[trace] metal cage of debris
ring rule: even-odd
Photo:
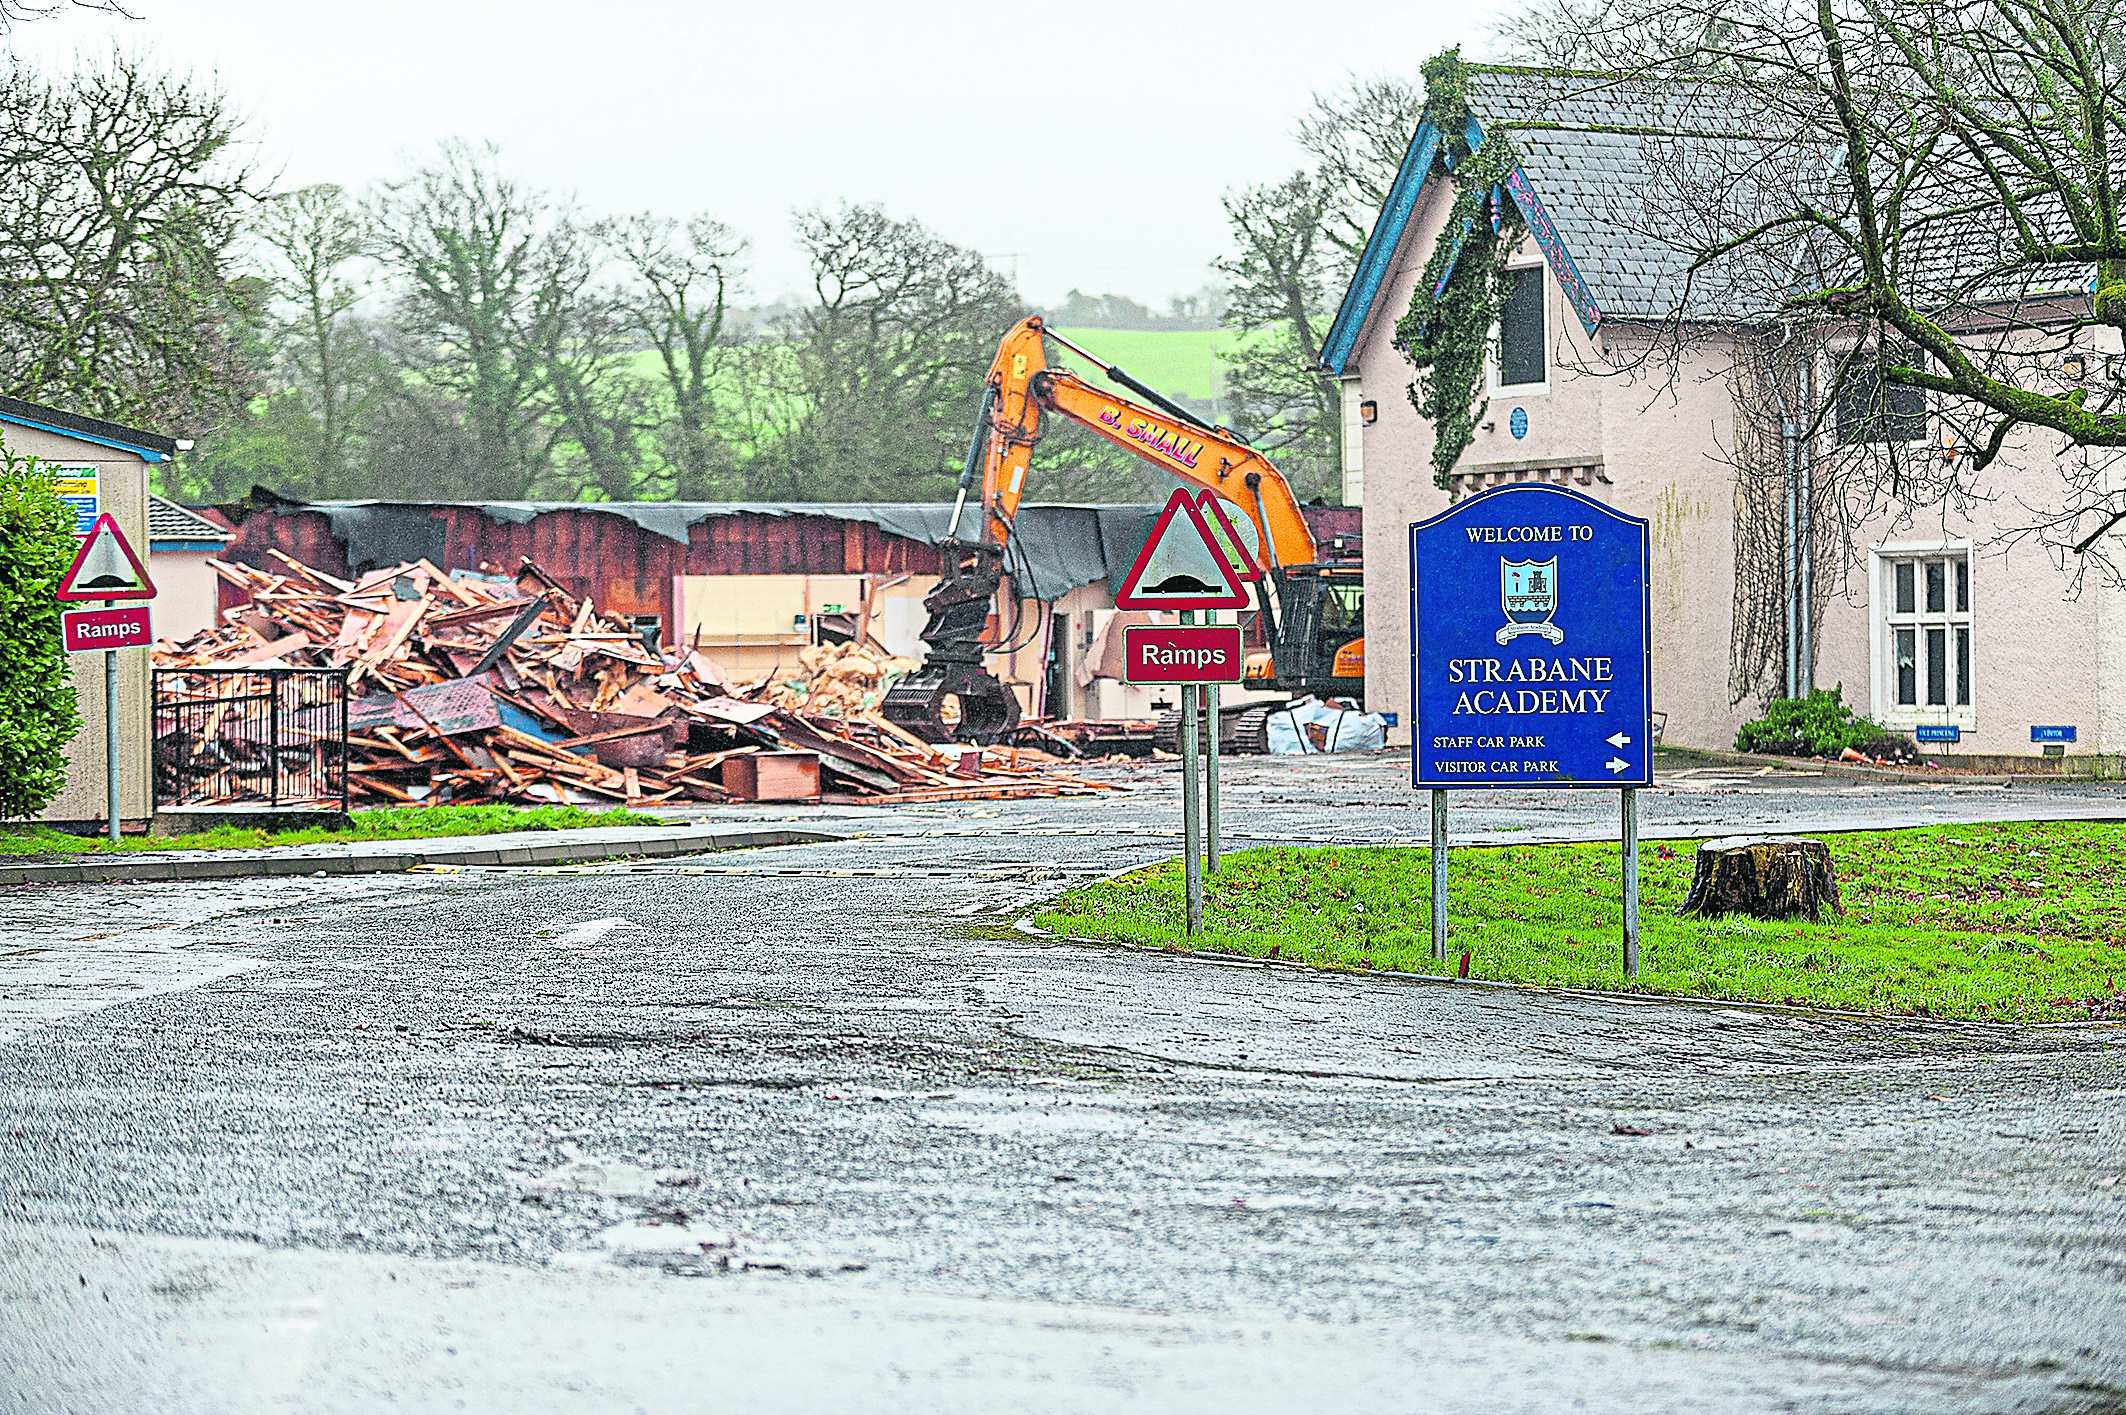
[[[348,676],[346,668],[201,669],[157,669],[153,676],[155,799],[158,807],[184,806],[345,811],[349,809],[348,745]]]

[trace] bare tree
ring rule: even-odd
[[[1611,217],[1658,236],[1687,259],[1669,334],[1689,338],[1689,306],[1715,292],[1723,310],[1782,349],[1781,368],[1750,381],[1791,398],[1787,415],[1810,445],[1831,443],[1824,470],[1853,518],[1996,495],[1981,474],[2010,445],[2053,455],[2061,475],[2050,493],[1995,514],[2011,533],[2038,537],[2078,567],[2094,563],[2116,577],[2126,565],[2103,534],[2126,519],[2126,490],[2115,470],[2126,443],[2126,244],[2115,155],[2126,129],[2126,0],[1567,0],[1553,0],[1518,35],[1539,56],[1643,76],[1730,79],[1693,89],[1700,115],[1748,127],[1752,142],[1654,141],[1654,177],[1643,200],[1620,196]],[[1926,445],[1873,433],[1922,409],[1941,429]],[[1797,372],[1810,359],[1822,372],[1808,380]]]
[[[1234,250],[1215,264],[1228,281],[1225,323],[1243,336],[1236,348],[1223,354],[1226,402],[1233,427],[1272,454],[1302,493],[1340,497],[1339,413],[1336,389],[1319,374],[1323,341],[1334,300],[1356,265],[1424,109],[1417,85],[1397,77],[1352,81],[1343,91],[1316,95],[1296,134],[1315,164],[1280,181],[1230,192],[1223,200]]]
[[[628,277],[628,288],[620,297],[619,312],[627,327],[655,353],[669,406],[660,439],[674,494],[681,500],[707,499],[730,484],[734,474],[732,442],[725,435],[725,396],[736,414],[743,399],[723,391],[741,365],[728,329],[732,298],[742,289],[749,242],[723,223],[701,214],[684,223],[643,214],[613,223],[610,239]]]
[[[16,57],[0,61],[0,388],[15,395],[160,429],[197,434],[242,405],[254,383],[241,346],[243,327],[257,312],[231,269],[241,218],[256,193],[253,173],[237,153],[238,123],[222,92],[184,79],[147,73],[132,59],[116,54],[60,79],[40,74]]]
[[[0,34],[7,34],[18,24],[45,18],[73,9],[105,12],[129,19],[139,18],[114,0],[0,0]]]
[[[789,319],[781,331],[786,357],[776,361],[803,411],[773,453],[749,463],[748,492],[800,499],[857,498],[917,499],[948,495],[978,409],[980,386],[999,338],[1025,311],[1009,280],[990,269],[977,252],[953,245],[913,220],[896,220],[876,206],[846,206],[798,213],[795,233],[810,260],[817,303]]]
[[[517,337],[537,357],[557,434],[557,470],[575,490],[595,489],[611,500],[631,500],[642,493],[645,457],[644,432],[650,420],[645,385],[631,367],[635,345],[624,298],[603,281],[611,262],[608,224],[586,221],[567,210],[558,212],[531,252],[532,298]]]
[[[1321,238],[1343,253],[1346,263],[1356,264],[1423,114],[1423,93],[1414,81],[1396,76],[1353,81],[1340,93],[1314,95],[1311,111],[1300,121],[1297,135],[1302,147],[1315,158],[1313,199],[1321,212]]]
[[[541,266],[540,243],[554,215],[550,199],[522,187],[496,170],[496,149],[451,141],[435,163],[384,189],[370,202],[370,219],[380,257],[400,286],[394,320],[400,356],[429,390],[457,401],[467,422],[472,454],[470,465],[447,469],[461,495],[523,498],[548,479],[552,467],[554,431],[545,418],[547,352],[525,336],[541,317],[536,306],[554,271]]]
[[[284,386],[300,397],[312,424],[303,438],[308,465],[296,469],[296,484],[310,495],[341,495],[350,491],[362,437],[389,382],[373,337],[353,313],[368,289],[359,269],[368,252],[362,213],[338,185],[320,184],[274,197],[264,204],[254,225],[257,240],[266,248],[277,307],[273,341]]]
[[[1303,494],[1340,494],[1337,441],[1339,412],[1336,389],[1319,374],[1331,289],[1345,270],[1344,252],[1330,242],[1338,185],[1301,171],[1276,184],[1229,193],[1222,201],[1237,250],[1215,264],[1229,282],[1226,323],[1243,335],[1236,348],[1219,356],[1225,367],[1225,394],[1231,424],[1272,457]]]

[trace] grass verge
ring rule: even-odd
[[[126,837],[114,848],[101,836],[77,836],[36,824],[0,826],[0,855],[37,856],[149,851],[239,849],[344,842],[475,836],[512,832],[627,826],[662,826],[670,823],[659,817],[618,808],[594,812],[571,806],[512,807],[499,805],[446,805],[430,807],[359,810],[352,813],[350,830],[308,828],[278,832],[222,826],[192,834],[167,838]]]
[[[1692,849],[1642,846],[1642,973],[1632,982],[1621,978],[1619,865],[1615,845],[1515,846],[1460,850],[1452,856],[1448,902],[1450,959],[1430,958],[1429,851],[1392,848],[1268,849],[1229,853],[1206,885],[1204,932],[1193,941],[1182,933],[1182,865],[1173,860],[1063,895],[1036,923],[1077,938],[1288,959],[1325,968],[1453,975],[1466,950],[1472,978],[1540,986],[1584,988],[1962,1019],[2025,1021],[2126,1017],[2126,998],[2115,980],[2126,971],[2126,826],[2078,822],[2002,823],[1827,835],[1847,912],[1818,921],[1686,920],[1675,916],[1690,881]]]

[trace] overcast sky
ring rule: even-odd
[[[332,6],[269,0],[127,0],[137,21],[81,12],[20,24],[2,43],[51,67],[117,43],[170,67],[218,77],[247,115],[262,159],[286,187],[331,180],[354,188],[401,173],[451,136],[495,141],[514,176],[577,197],[594,212],[714,213],[755,242],[753,295],[764,300],[804,288],[804,267],[788,236],[792,208],[841,200],[879,202],[989,256],[1036,302],[1058,301],[1069,288],[1122,293],[1154,305],[1203,285],[1226,240],[1218,198],[1229,187],[1281,177],[1301,160],[1290,134],[1311,93],[1384,72],[1413,75],[1425,56],[1458,42],[1474,57],[1500,0],[1355,0],[1324,7],[1242,0],[1213,5],[1114,0],[1045,4],[718,3],[370,0]]]

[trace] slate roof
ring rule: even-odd
[[[1694,203],[1717,203],[1736,229],[1792,207],[1800,193],[1819,201],[1839,183],[1838,153],[1794,139],[1792,121],[1764,92],[1732,81],[1656,79],[1596,73],[1475,66],[1467,73],[1471,142],[1508,133],[1522,157],[1512,194],[1589,333],[1608,320],[1717,322],[1768,316],[1779,289],[1836,284],[1850,277],[1841,247],[1802,238],[1762,244],[1716,267],[1690,272],[1702,233],[1688,228]],[[2086,275],[2022,270],[2007,233],[1961,220],[1928,230],[1900,258],[1899,283],[1922,304],[1940,307],[2085,289]],[[1437,180],[1438,135],[1422,123],[1324,344],[1323,370],[1344,373],[1423,186]],[[1925,182],[1914,189],[1909,206],[1959,206],[1964,175],[1946,167],[1927,174],[1940,196],[1930,204]]]
[[[226,542],[232,532],[206,517],[152,492],[149,497],[149,532],[151,542]]]
[[[1771,161],[1788,168],[1803,158],[1768,134],[1765,115],[1747,91],[1729,83],[1660,81],[1606,75],[1484,68],[1469,73],[1470,108],[1486,134],[1508,133],[1521,153],[1521,166],[1604,318],[1659,319],[1739,314],[1733,292],[1701,277],[1685,298],[1692,232],[1675,230],[1677,212],[1654,195],[1655,175],[1705,178],[1745,171]]]

